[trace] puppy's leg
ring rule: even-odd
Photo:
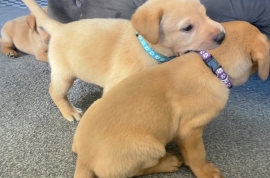
[[[220,172],[218,168],[216,168],[213,164],[209,163],[206,162],[206,154],[202,137],[203,129],[203,127],[199,128],[196,128],[191,130],[188,136],[183,139],[179,139],[178,142],[186,165],[188,165],[191,169],[197,178],[221,178],[223,177]]]
[[[154,166],[146,169],[142,171],[135,176],[138,176],[147,174],[158,173],[165,173],[174,172],[178,171],[179,167],[182,165],[183,161],[178,157],[174,155],[167,152],[165,156],[159,160],[157,164]]]
[[[8,39],[3,40],[5,39],[1,39],[2,44],[1,45],[1,49],[2,53],[9,57],[16,58],[14,57],[18,57],[18,53],[14,50],[15,48],[14,44],[13,44],[11,39],[7,40]]]
[[[81,119],[82,111],[79,109],[74,107],[70,102],[67,97],[67,94],[69,90],[73,84],[74,80],[74,78],[70,72],[71,71],[55,70],[55,68],[52,68],[51,75],[51,82],[49,90],[51,97],[54,102],[59,109],[63,116],[65,118],[70,121],[79,120]]]
[[[77,154],[77,150],[74,142],[72,145],[72,151]]]
[[[78,159],[80,158],[78,158],[76,166],[75,175],[74,173],[74,178],[97,178],[93,172],[89,170],[90,169],[86,167],[88,166],[84,164]]]

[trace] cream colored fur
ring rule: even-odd
[[[212,164],[206,162],[206,156],[202,136],[204,127],[217,116],[224,108],[228,100],[229,90],[223,82],[218,79],[202,60],[198,53],[189,53],[168,62],[142,71],[121,81],[90,107],[83,116],[76,130],[72,149],[79,155],[74,178],[95,178],[122,178],[160,172],[176,172],[183,162],[190,167],[197,178],[219,178],[223,177],[220,171]],[[251,74],[258,70],[259,75],[264,81],[269,76],[269,43],[267,37],[261,33],[258,29],[246,22],[237,21],[224,23],[226,37],[221,46],[210,51],[229,76],[233,86],[241,85],[246,82]],[[177,141],[183,157],[182,159],[166,152],[165,145],[173,140]]]
[[[41,25],[48,31],[51,36],[49,51],[49,62],[51,66],[51,75],[50,94],[53,100],[65,118],[70,121],[75,119],[79,121],[82,112],[71,104],[67,97],[67,93],[72,85],[75,78],[78,78],[86,82],[96,84],[104,88],[103,92],[107,92],[110,88],[123,79],[145,68],[155,65],[159,63],[148,54],[144,50],[136,36],[136,32],[143,36],[156,51],[166,56],[179,56],[190,50],[204,50],[214,48],[218,46],[217,40],[220,36],[224,36],[224,29],[220,24],[210,19],[207,15],[204,7],[199,0],[172,0],[168,1],[160,0],[149,0],[136,11],[131,20],[115,19],[86,19],[66,24],[62,24],[51,19],[45,14],[33,0],[23,0],[37,18]]]
[[[1,37],[3,38],[0,38],[1,48],[2,53],[10,57],[18,57],[18,53],[14,50],[17,49],[25,53],[35,55],[36,58],[41,61],[47,62],[48,60],[48,53],[47,55],[48,47],[48,43],[50,36],[48,33],[40,29],[36,23],[36,19],[34,15],[33,14],[29,14],[29,15],[16,18],[16,19],[6,22],[1,30]],[[43,8],[46,13],[47,8]]]

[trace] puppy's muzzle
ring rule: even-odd
[[[220,45],[223,41],[225,37],[225,33],[224,32],[220,32],[222,33],[218,34],[214,40],[216,43]]]

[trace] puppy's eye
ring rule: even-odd
[[[191,31],[193,28],[193,26],[192,25],[188,25],[188,26],[182,29],[182,31],[187,32]]]

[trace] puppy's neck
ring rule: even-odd
[[[136,35],[142,47],[152,58],[160,62],[166,62],[176,57],[176,56],[170,54],[174,54],[171,52],[172,51],[167,49],[167,51],[163,46],[162,48],[159,44],[153,45],[145,39],[140,35],[137,33]]]
[[[154,50],[164,55],[169,57],[173,56],[175,57],[179,56],[178,54],[174,53],[175,52],[171,49],[163,46],[159,43],[158,43],[154,45],[153,44],[149,44]]]

